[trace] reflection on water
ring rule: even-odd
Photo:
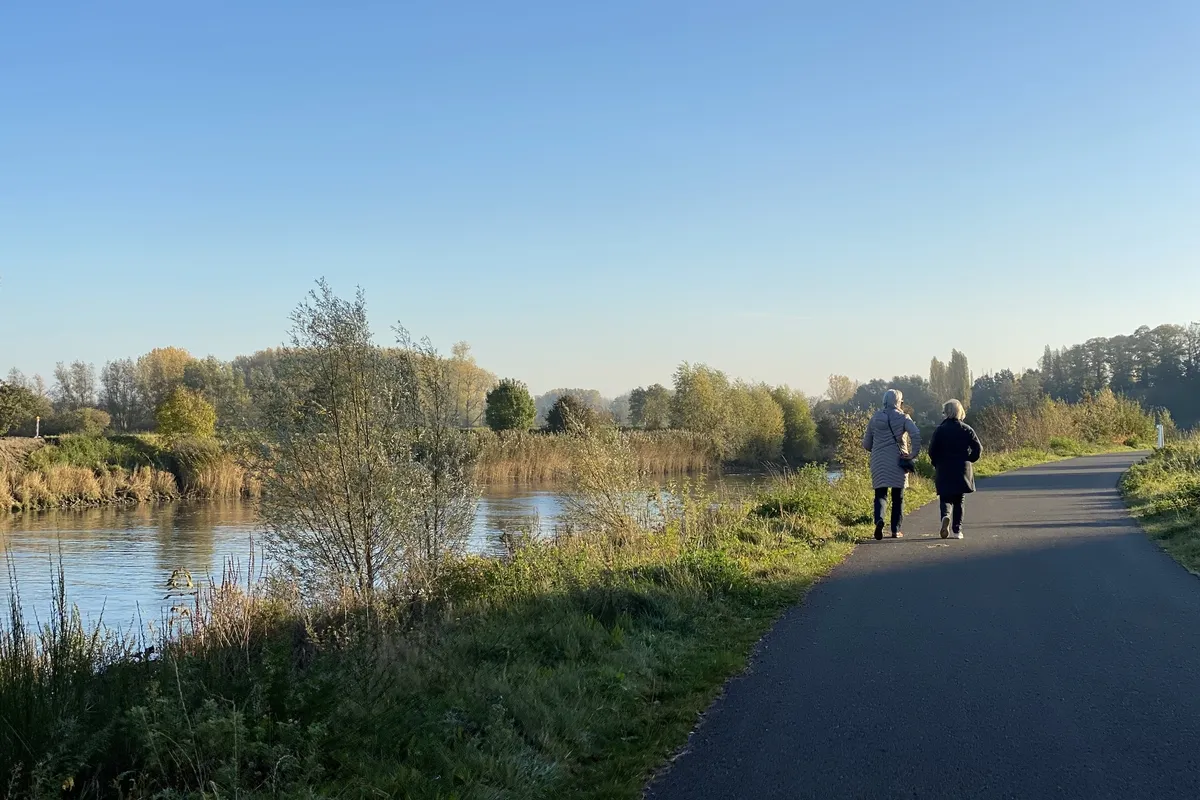
[[[220,572],[227,560],[234,559],[244,575],[252,556],[257,564],[263,563],[262,540],[253,505],[237,503],[177,503],[0,516],[0,549],[6,549],[27,615],[46,620],[52,597],[51,580],[61,554],[69,601],[76,603],[86,618],[95,621],[102,612],[105,623],[125,627],[140,620],[157,623],[173,601],[166,599],[165,581],[174,569],[187,569],[197,581]],[[561,512],[560,494],[549,487],[491,486],[478,505],[468,548],[475,553],[496,554],[505,551],[505,536],[544,535],[551,533]],[[748,476],[726,476],[705,482],[708,488],[725,493],[739,493],[750,489],[758,479]],[[0,586],[0,601],[6,611],[10,593],[8,580]]]
[[[51,598],[51,578],[56,572],[60,555],[69,600],[77,604],[86,617],[95,620],[103,610],[104,621],[124,628],[141,617],[145,622],[158,622],[166,606],[164,583],[172,570],[183,567],[199,579],[221,567],[229,557],[247,565],[256,542],[256,517],[253,506],[236,503],[181,503],[20,514],[0,519],[0,546],[6,548],[26,612],[45,620]],[[7,581],[0,591],[0,598],[7,607],[10,591]]]

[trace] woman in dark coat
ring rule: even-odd
[[[963,503],[964,496],[975,491],[973,464],[980,459],[982,447],[976,432],[964,422],[965,412],[960,400],[951,400],[944,404],[945,421],[935,430],[928,448],[928,454],[936,472],[935,485],[940,500],[941,526],[941,537],[947,539],[952,529],[957,539],[962,539]]]

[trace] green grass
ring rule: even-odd
[[[1122,480],[1122,490],[1131,511],[1139,520],[1149,536],[1169,554],[1191,572],[1200,575],[1200,438],[1194,437],[1169,444],[1129,470]]]

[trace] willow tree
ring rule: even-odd
[[[466,435],[456,430],[454,389],[441,361],[426,342],[416,346],[401,332],[400,347],[385,349],[374,343],[361,290],[352,302],[337,298],[323,280],[293,314],[290,346],[282,350],[274,368],[275,380],[259,385],[253,406],[257,412],[253,433],[263,460],[263,518],[276,558],[311,590],[350,593],[367,602],[380,587],[401,585],[418,592],[428,590],[446,556],[465,539],[473,512],[474,497]]]

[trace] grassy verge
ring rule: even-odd
[[[1131,510],[1151,537],[1169,554],[1190,571],[1200,575],[1200,438],[1195,437],[1169,444],[1129,470],[1122,480],[1122,491]]]
[[[145,642],[86,630],[61,594],[58,611],[44,627],[30,627],[17,606],[0,630],[0,791],[12,797],[232,797],[587,798],[638,797],[647,776],[677,748],[728,677],[742,669],[751,648],[780,614],[852,550],[855,542],[870,535],[871,485],[867,477],[851,473],[833,484],[815,467],[778,478],[751,500],[714,507],[709,496],[689,491],[666,509],[660,523],[630,540],[581,535],[525,545],[503,560],[453,560],[435,597],[388,596],[369,611],[343,603],[312,605],[286,584],[228,582],[201,593],[194,609]],[[932,498],[929,483],[917,477],[910,492],[913,508]]]

